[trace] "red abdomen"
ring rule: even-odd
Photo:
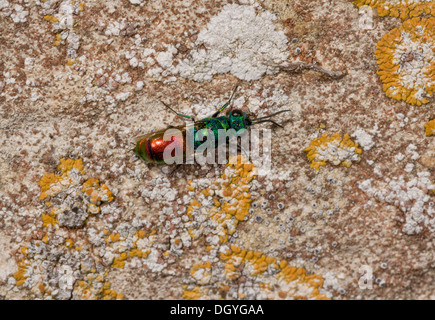
[[[164,163],[164,152],[165,148],[172,144],[174,144],[169,148],[173,149],[171,155],[174,158],[176,154],[174,147],[179,148],[183,151],[183,156],[186,149],[184,135],[178,135],[172,136],[171,141],[165,141],[163,138],[166,130],[148,134],[138,141],[136,146],[134,150],[137,155],[147,162],[160,163]]]

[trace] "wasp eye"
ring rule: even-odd
[[[232,115],[238,117],[238,116],[242,116],[242,112],[239,110],[233,110],[231,113]]]

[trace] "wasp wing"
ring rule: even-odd
[[[167,128],[155,131],[145,134],[137,136],[136,135],[133,139],[135,143],[136,143],[144,139],[147,139],[153,136],[162,135],[168,130],[171,129],[175,129],[180,130],[184,135],[186,128],[185,126],[171,126]]]

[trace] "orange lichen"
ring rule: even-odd
[[[194,191],[194,187],[189,184],[191,183],[188,183],[187,188],[189,191]]]
[[[260,278],[265,276],[265,272],[270,269],[276,270],[273,274],[277,271],[276,276],[266,276],[262,282],[262,289],[272,298],[276,297],[285,298],[289,297],[296,298],[301,298],[300,293],[301,287],[305,287],[309,294],[303,298],[316,299],[327,299],[327,297],[319,291],[323,285],[323,278],[319,275],[308,275],[305,269],[289,266],[286,260],[279,262],[275,258],[264,255],[262,252],[258,252],[243,250],[236,246],[232,245],[230,250],[221,254],[221,260],[225,261],[225,268],[227,280],[235,280],[241,275],[240,267],[249,268],[251,277]]]
[[[28,247],[24,246],[20,248],[20,250],[23,255],[26,256],[28,255]]]
[[[426,136],[432,136],[435,132],[435,119],[432,120],[428,122],[424,125],[425,129],[425,132]]]
[[[83,168],[84,168],[82,159],[76,159],[78,160],[70,159],[66,159],[62,158],[61,160],[60,158],[60,164],[58,165],[58,169],[62,171],[62,173],[64,173],[73,170],[71,169],[75,169],[81,173],[84,174]]]
[[[199,194],[203,197],[211,198],[213,202],[213,207],[207,209],[207,214],[216,226],[221,243],[226,242],[229,235],[234,233],[239,222],[244,220],[248,215],[251,201],[251,196],[249,193],[251,181],[256,177],[257,170],[253,164],[247,163],[245,159],[239,155],[235,158],[231,158],[227,166],[228,175],[224,174],[210,186],[202,190],[198,190]],[[186,215],[193,220],[194,218],[193,214],[203,206],[199,200],[193,199],[187,209]],[[189,229],[188,232],[194,240],[201,234],[202,226],[198,229]],[[191,185],[192,181],[189,181],[187,187],[190,192],[196,189]]]
[[[44,284],[39,284],[38,287],[39,290],[42,294],[45,290],[45,288]]]
[[[419,17],[405,21],[399,28],[395,28],[385,35],[378,43],[375,53],[380,70],[378,71],[381,81],[384,83],[383,88],[387,96],[396,100],[402,100],[413,105],[421,105],[429,102],[429,98],[435,90],[435,18],[417,18]]]
[[[74,295],[82,299],[91,300],[122,300],[124,297],[122,293],[117,293],[115,290],[111,289],[111,282],[105,282],[105,277],[102,275],[93,274],[89,274],[86,280],[77,281],[77,282],[74,288]]]
[[[86,181],[83,185],[82,192],[86,194],[89,198],[90,203],[88,206],[88,211],[95,214],[99,212],[100,210],[99,206],[101,202],[111,202],[113,199],[112,193],[109,189],[105,184],[100,185],[99,180],[92,178]]]
[[[142,239],[145,237],[146,233],[144,230],[140,230],[138,231],[137,231],[135,235],[136,235],[137,238]]]
[[[44,214],[44,212],[41,216],[41,219],[43,223],[43,227],[47,227],[56,225],[57,223],[58,225],[58,221],[56,217],[58,209],[59,208],[52,208],[51,212],[47,214]]]
[[[59,21],[59,19],[52,15],[45,15],[44,18],[46,21],[52,22],[50,23],[55,23]]]
[[[40,200],[56,197],[60,193],[65,191],[70,188],[78,186],[82,180],[81,174],[84,174],[83,167],[83,163],[81,159],[65,159],[61,158],[58,167],[60,174],[47,173],[40,179],[39,184],[41,188]],[[95,214],[100,212],[100,206],[102,202],[111,202],[113,199],[112,193],[105,184],[101,184],[97,179],[88,179],[82,186],[81,192],[83,192],[89,199],[87,202],[87,211]],[[48,227],[56,225],[59,223],[58,216],[68,209],[61,205],[58,207],[52,207],[50,213],[42,213],[41,218],[43,223],[43,227]],[[52,203],[51,201],[46,201],[45,204],[50,207]],[[75,195],[79,196],[80,191],[74,191]]]
[[[321,166],[325,166],[328,161],[336,165],[342,164],[343,166],[350,167],[353,161],[360,161],[359,156],[363,151],[358,147],[358,143],[353,142],[348,134],[345,134],[343,138],[337,133],[331,135],[324,133],[320,138],[316,138],[310,142],[310,146],[305,149],[308,158],[311,162],[311,169],[319,170]]]
[[[233,244],[231,247],[231,252],[228,254],[221,253],[221,260],[228,261],[225,265],[226,275],[227,279],[233,279],[237,278],[235,271],[237,271],[237,266],[247,261],[252,264],[253,268],[249,276],[256,276],[266,271],[270,264],[275,264],[276,260],[275,258],[265,256],[262,252],[257,252],[251,251],[241,250]]]
[[[125,261],[128,257],[128,254],[124,252],[119,256],[117,257],[113,260],[112,267],[119,268],[123,269],[125,265]]]
[[[111,234],[109,237],[111,242],[116,242],[120,240],[120,234],[118,233],[116,234]]]
[[[366,5],[377,9],[379,16],[389,16],[398,17],[402,19],[419,16],[423,14],[428,14],[435,15],[435,1],[431,0],[355,0],[354,3],[359,7]]]
[[[67,292],[75,298],[88,299],[123,299],[122,295],[115,292],[109,283],[104,280],[109,270],[109,265],[104,274],[98,273],[91,255],[82,260],[81,255],[73,254],[77,251],[89,250],[89,245],[83,237],[77,237],[76,230],[71,230],[64,224],[59,225],[60,221],[65,221],[64,214],[84,213],[83,208],[79,208],[80,205],[86,206],[91,204],[97,207],[103,202],[109,202],[113,200],[112,194],[106,185],[102,184],[96,179],[89,179],[82,185],[83,164],[82,160],[61,159],[58,168],[60,172],[56,174],[47,172],[40,180],[41,192],[40,199],[43,200],[49,197],[57,198],[43,203],[50,208],[50,212],[41,214],[42,226],[47,229],[40,233],[38,239],[31,241],[30,247],[21,247],[22,260],[18,262],[18,270],[14,275],[17,285],[29,289],[37,298],[66,298],[70,296],[57,296],[53,290],[52,280],[62,283],[70,279],[69,272],[81,271],[82,276],[75,286],[71,288],[73,292]],[[60,275],[56,278],[48,274],[43,262],[50,262],[53,266],[56,262],[46,260],[55,249],[56,254],[65,254],[72,253],[80,268],[74,270],[68,265],[59,265]],[[134,248],[127,252],[122,252],[119,257],[115,258],[112,263],[113,267],[124,268],[125,260],[130,256],[145,258],[152,251],[142,248],[150,243],[150,240],[141,245],[141,249],[137,248],[136,242],[143,241],[141,237],[145,237],[145,231],[137,231],[137,238],[134,242]],[[119,233],[111,233],[105,229],[103,234],[114,243],[124,241]],[[58,241],[51,242],[53,234]],[[59,242],[59,237],[64,238],[63,242]],[[77,224],[77,228],[83,225]],[[35,255],[35,251],[41,253]],[[51,207],[54,202],[56,206]],[[60,233],[60,228],[64,228]]]
[[[57,34],[56,35],[56,40],[54,41],[54,45],[57,46],[59,46],[61,43],[61,34],[59,33]]]
[[[27,278],[26,273],[27,275],[28,263],[24,260],[22,260],[18,262],[18,271],[13,275],[16,281],[17,286],[19,286],[23,285]]]
[[[152,251],[149,249],[145,251],[143,251],[135,248],[131,250],[130,249],[129,255],[130,257],[134,257],[135,256],[141,258],[146,258],[149,254]]]
[[[193,200],[191,203],[191,205],[196,207],[200,207],[201,205],[197,200]]]
[[[39,183],[41,187],[41,191],[40,200],[42,200],[48,197],[49,195],[47,191],[49,191],[51,186],[52,185],[58,182],[60,178],[60,176],[53,173],[48,173],[42,177],[39,182]],[[60,189],[57,193],[61,191]],[[52,194],[55,195],[56,193]]]
[[[200,287],[196,287],[191,290],[187,290],[187,286],[184,285],[183,288],[183,299],[190,300],[199,300],[204,294]]]
[[[145,238],[146,232],[142,230],[136,232],[132,247],[129,251],[123,252],[117,257],[112,261],[112,267],[119,268],[124,268],[127,259],[132,257],[136,257],[144,259],[148,257],[151,252],[150,246],[154,243],[156,239],[155,234],[156,231],[154,230],[149,233],[148,238]],[[112,243],[115,242],[120,242],[120,246],[122,246],[125,239],[121,239],[119,234],[111,235],[106,237],[106,243],[110,239]]]
[[[123,294],[121,293],[117,293],[115,290],[111,289],[111,283],[109,282],[105,282],[103,286],[103,289],[101,293],[101,300],[122,300],[123,298]]]
[[[224,274],[225,278],[217,282],[218,287],[217,290],[210,290],[208,286],[211,279],[213,267],[210,262],[194,265],[191,270],[191,276],[195,279],[197,286],[188,288],[183,285],[183,298],[192,300],[203,299],[214,299],[225,297],[225,293],[232,288],[238,291],[238,298],[243,299],[248,297],[238,280],[242,276],[247,277],[251,283],[250,288],[256,288],[258,294],[269,299],[314,299],[319,300],[328,298],[323,292],[323,279],[320,275],[312,274],[308,274],[304,268],[289,266],[287,261],[283,260],[279,261],[276,258],[268,256],[261,252],[242,249],[235,245],[231,245],[229,250],[220,254],[220,258],[224,263]],[[217,275],[223,274],[221,270],[218,270]],[[215,268],[220,268],[218,263]]]
[[[69,247],[67,248],[72,248],[72,247],[74,243],[75,242],[71,239],[66,239],[65,244],[65,246]]]
[[[207,261],[206,263],[199,264],[195,264],[192,268],[190,272],[192,277],[193,278],[201,285],[205,285],[209,283],[210,283],[212,277],[211,268],[211,263]]]
[[[71,186],[77,184],[79,181],[75,177],[70,174],[73,168],[75,172],[83,174],[83,164],[82,159],[72,160],[74,159],[67,159],[61,158],[58,167],[62,174],[47,173],[40,179],[39,184],[41,188],[40,200],[44,200],[48,197],[52,197]]]

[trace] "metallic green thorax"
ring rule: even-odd
[[[224,116],[209,118],[205,118],[200,120],[196,122],[193,128],[194,138],[195,136],[194,146],[195,150],[197,148],[207,140],[208,141],[210,139],[206,138],[209,134],[214,134],[215,147],[218,147],[219,143],[222,143],[228,141],[229,137],[224,141],[219,141],[219,130],[223,130],[227,131],[230,129],[234,129],[236,133],[241,134],[250,126],[251,122],[245,113],[238,110],[234,110],[228,117]],[[205,137],[200,142],[199,136]]]
[[[248,118],[247,114],[242,112],[238,110],[234,110],[234,111],[230,113],[229,117],[230,127],[236,131],[237,132],[240,130],[246,130],[252,123],[250,119]]]

